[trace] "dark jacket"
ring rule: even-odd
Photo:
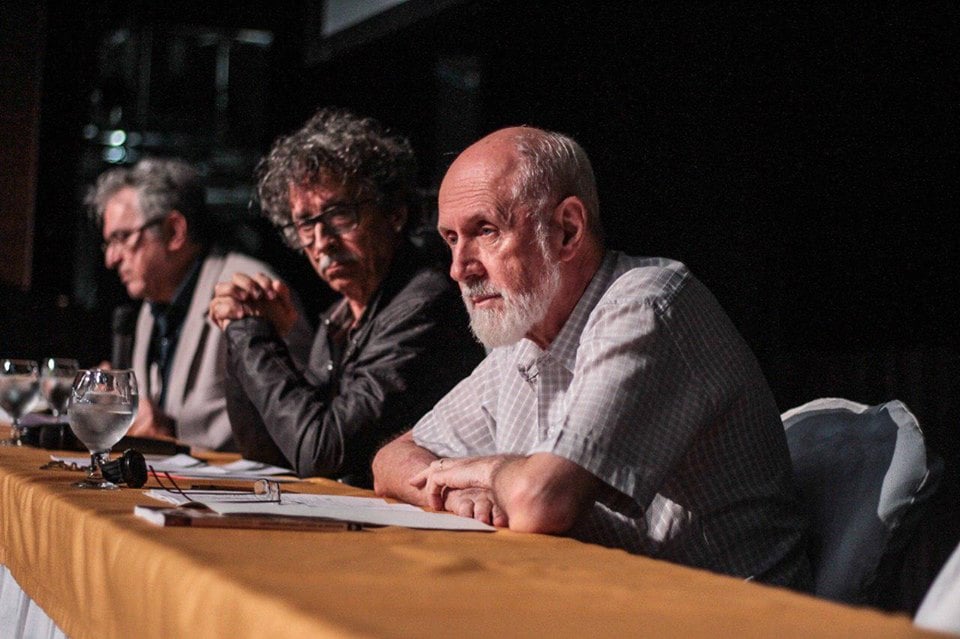
[[[330,317],[338,303],[323,313],[305,370],[297,366],[284,343],[265,319],[252,317],[231,322],[226,331],[228,347],[227,407],[234,436],[244,457],[293,468],[299,476],[327,476],[365,487],[372,485],[370,467],[373,455],[383,443],[411,426],[479,363],[485,353],[470,334],[466,312],[458,291],[445,272],[408,244],[399,250],[379,290],[373,295],[359,326],[352,330],[339,358],[332,352]]]

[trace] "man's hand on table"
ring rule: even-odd
[[[452,489],[444,491],[444,502],[443,509],[463,517],[473,518],[479,521],[499,527],[508,527],[509,523],[506,515],[500,507],[494,502],[492,492],[482,488],[468,488],[464,489]]]
[[[498,470],[514,456],[503,455],[454,459],[442,458],[434,461],[411,479],[410,485],[423,490],[426,495],[430,506],[436,510],[445,510],[498,526],[508,526],[508,520],[506,514],[495,501],[493,490],[493,479]]]

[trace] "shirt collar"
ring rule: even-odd
[[[337,330],[347,330],[355,326],[358,320],[354,316],[346,297],[334,306],[327,316],[325,323],[335,326]]]
[[[583,330],[595,306],[608,288],[618,260],[618,252],[608,250],[603,261],[589,283],[577,304],[558,334],[546,351],[541,350],[535,343],[525,338],[519,344],[516,352],[518,369],[522,375],[535,377],[537,368],[542,361],[549,358],[555,360],[572,373],[576,363],[576,356]]]
[[[161,315],[171,316],[180,315],[185,315],[188,308],[195,288],[199,278],[199,274],[203,260],[203,256],[198,256],[192,263],[183,279],[175,291],[171,301],[167,303],[150,302],[150,309],[155,319]]]
[[[371,296],[364,310],[359,318],[354,317],[345,298],[331,310],[326,311],[326,317],[329,322],[349,322],[348,327],[352,330],[359,330],[372,317],[378,313],[380,306],[390,302],[393,296],[407,285],[417,270],[429,262],[408,239],[399,242],[392,260],[381,283]]]

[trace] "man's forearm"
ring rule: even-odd
[[[414,443],[411,430],[384,446],[373,459],[374,489],[377,495],[396,499],[419,506],[429,506],[428,497],[422,488],[417,488],[411,484],[411,479],[438,458],[435,455]]]
[[[570,529],[585,506],[592,501],[600,486],[600,482],[592,475],[575,464],[554,455],[544,453],[526,457],[512,458],[498,466],[492,476],[492,490],[494,499],[509,520],[510,529],[522,532],[563,533]]]
[[[242,453],[260,457],[259,453],[248,449],[244,442],[258,448],[266,445],[272,458],[275,448],[300,476],[334,476],[339,472],[346,442],[339,432],[326,431],[328,406],[324,399],[330,394],[328,389],[309,383],[291,358],[288,348],[265,319],[253,317],[232,321],[225,334],[228,345],[228,375],[230,383],[238,387],[228,391],[231,424]]]

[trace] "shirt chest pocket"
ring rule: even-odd
[[[556,365],[542,367],[537,380],[537,395],[538,437],[541,442],[554,439],[559,431],[563,428],[568,412],[568,389],[572,379],[572,374],[563,367]]]

